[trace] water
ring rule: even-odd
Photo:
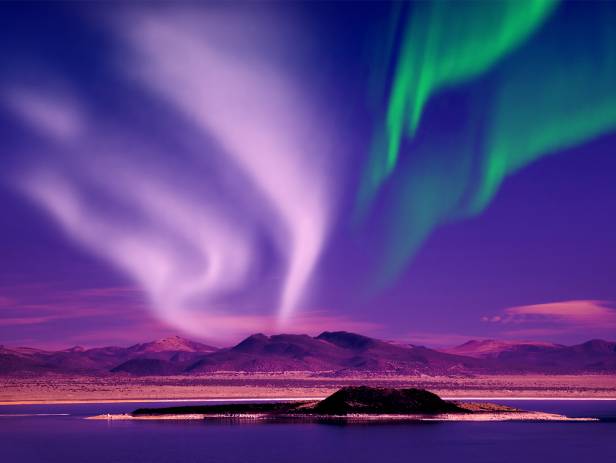
[[[529,410],[540,410],[581,417],[600,417],[600,422],[439,422],[375,424],[263,423],[242,424],[219,422],[91,421],[82,417],[103,413],[124,413],[141,406],[154,406],[140,403],[0,406],[0,461],[7,463],[53,462],[160,463],[291,462],[296,463],[311,462],[379,462],[497,462],[551,462],[616,461],[616,401],[497,401]]]

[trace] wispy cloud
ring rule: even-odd
[[[519,336],[548,336],[579,332],[591,334],[599,332],[607,332],[616,329],[616,310],[611,302],[596,300],[571,300],[556,302],[510,307],[497,314],[482,316],[481,321],[501,327],[506,335]]]
[[[0,318],[0,326],[13,327],[24,325],[34,325],[43,324],[52,321],[67,318],[66,316],[56,315],[49,315],[45,316],[37,316],[15,317],[4,317]]]
[[[0,295],[0,309],[4,308],[8,308],[13,306],[15,304],[15,300],[11,298],[4,296]]]
[[[42,324],[63,319],[72,320],[96,317],[112,317],[121,314],[123,318],[132,319],[137,313],[145,310],[142,292],[135,288],[125,287],[114,287],[92,288],[68,290],[46,285],[36,285],[37,291],[32,291],[30,286],[0,287],[0,293],[5,293],[0,296],[0,326],[25,325]]]
[[[131,287],[108,287],[71,289],[47,284],[26,284],[28,285],[4,286],[0,287],[0,343],[15,345],[32,345],[36,347],[65,348],[75,344],[82,344],[81,340],[90,336],[100,336],[100,340],[106,344],[118,339],[118,334],[126,333],[131,344],[143,336],[149,338],[163,334],[170,334],[171,330],[155,320],[147,309],[144,296],[141,290]],[[86,345],[95,345],[85,340]]]

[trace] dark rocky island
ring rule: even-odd
[[[314,402],[296,402],[194,406],[189,406],[158,408],[143,408],[135,410],[131,415],[136,417],[141,416],[196,414],[207,416],[254,414],[268,414],[272,416],[288,415],[341,416],[363,414],[370,415],[467,413],[471,412],[456,404],[443,400],[437,395],[425,390],[412,388],[406,389],[376,388],[362,386],[358,387],[344,387],[323,400]]]
[[[553,420],[565,421],[571,419],[561,415],[538,412],[530,412],[492,403],[469,403],[446,401],[435,394],[423,389],[410,388],[400,389],[359,386],[351,386],[342,388],[321,401],[282,402],[211,405],[197,405],[156,408],[140,408],[129,414],[117,415],[108,414],[95,416],[89,419],[126,420],[196,420],[219,419],[275,421],[280,420],[322,420],[339,419],[361,421],[407,420],[412,421],[495,421],[518,420],[538,421]],[[576,418],[573,420],[592,420],[584,418]]]
[[[573,420],[591,420],[582,418],[571,419],[561,415],[521,410],[502,405],[487,403],[468,403],[447,401],[428,391],[414,388],[400,389],[359,386],[343,388],[324,399],[319,401],[284,402],[213,405],[198,405],[158,408],[140,408],[130,414],[122,415],[98,415],[92,419],[153,420],[219,419],[272,421],[281,420],[329,420],[374,421],[402,420],[413,421],[499,421],[516,420],[537,421],[556,420],[560,421]]]

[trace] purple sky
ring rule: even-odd
[[[360,233],[353,223],[353,203],[366,163],[376,118],[370,109],[368,72],[364,52],[373,30],[386,23],[388,9],[375,4],[351,9],[341,4],[312,8],[274,4],[244,7],[176,8],[136,7],[13,5],[1,5],[0,138],[0,344],[62,348],[72,345],[130,344],[176,333],[222,345],[254,332],[308,332],[342,329],[429,345],[453,345],[471,338],[529,339],[573,343],[596,337],[613,339],[616,326],[616,246],[615,133],[607,132],[532,163],[506,179],[490,206],[480,215],[440,226],[430,234],[396,280],[377,293],[367,291],[375,277],[374,264],[383,252],[383,216],[373,213]],[[457,121],[446,109],[483,87],[481,82],[444,92],[430,109],[435,131],[423,136],[437,140]]]

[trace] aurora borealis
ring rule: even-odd
[[[562,21],[544,24],[556,8],[556,3],[550,1],[504,2],[423,2],[410,9],[409,18],[403,26],[402,39],[389,94],[383,132],[378,134],[372,162],[364,181],[363,200],[375,194],[375,190],[394,174],[400,156],[423,158],[421,164],[402,169],[395,213],[400,219],[400,229],[392,230],[390,255],[383,270],[389,280],[404,267],[408,258],[435,227],[444,222],[481,213],[488,205],[507,176],[545,155],[592,138],[612,129],[615,123],[612,82],[616,80],[613,11],[608,5],[594,5],[583,12],[583,19],[571,20],[572,12],[564,12]],[[469,115],[460,131],[448,133],[449,141],[430,140],[428,146],[413,142],[418,132],[422,113],[431,96],[443,88],[480,78],[486,73],[484,90],[473,91],[467,104],[480,114]],[[459,151],[445,163],[434,160],[442,149]],[[571,67],[572,53],[577,58]],[[408,144],[401,148],[403,138]]]
[[[408,8],[407,18],[403,16],[400,49],[396,62],[393,80],[391,86],[385,123],[386,140],[384,174],[388,175],[395,166],[399,153],[402,136],[406,134],[412,136],[417,130],[423,110],[431,96],[444,87],[451,86],[477,76],[486,71],[527,39],[551,12],[554,1],[541,1],[526,2],[523,6],[517,1],[487,2],[420,2]]]
[[[361,327],[393,336],[421,340],[473,335],[569,339],[603,335],[614,327],[604,321],[616,296],[613,289],[616,186],[612,180],[616,118],[616,7],[607,2],[510,1],[491,2],[190,4],[96,4],[3,5],[0,86],[1,151],[0,202],[4,211],[0,250],[5,260],[0,278],[1,335],[13,342],[50,338],[54,329],[78,343],[113,338],[119,329],[141,339],[151,330],[186,333],[202,339],[228,339],[256,331],[294,331]],[[580,300],[583,307],[602,307],[601,325],[557,314],[503,324],[496,314],[513,308]]]

